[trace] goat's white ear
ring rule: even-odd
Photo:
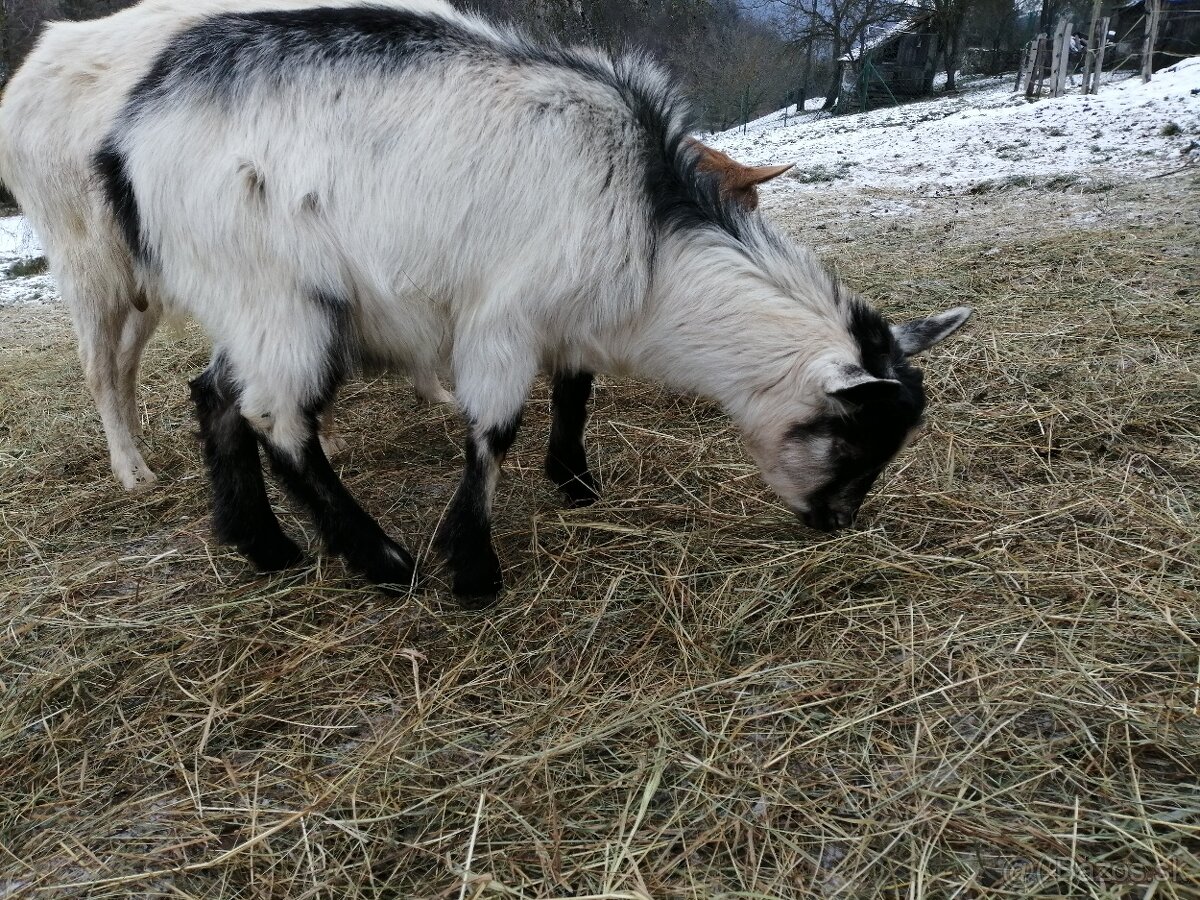
[[[973,311],[970,307],[956,307],[940,314],[892,326],[892,333],[902,352],[907,356],[912,356],[925,351],[946,339],[966,323]]]
[[[901,388],[901,384],[898,380],[877,378],[860,367],[845,367],[825,385],[829,395],[843,402],[859,405],[869,405],[894,400]]]

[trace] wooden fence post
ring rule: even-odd
[[[1018,72],[1014,92],[1021,90],[1022,85],[1026,83],[1028,76],[1032,71],[1036,49],[1036,40],[1031,40],[1026,50],[1022,64]]]
[[[1049,92],[1052,97],[1057,95],[1057,80],[1062,52],[1062,43],[1061,36],[1063,21],[1061,19],[1055,28],[1053,42],[1050,69],[1050,79]]]
[[[1030,98],[1040,93],[1041,83],[1044,76],[1044,66],[1047,38],[1046,34],[1039,34],[1034,43],[1034,62],[1030,69],[1026,85],[1026,96]]]
[[[1100,15],[1102,0],[1094,0],[1088,36],[1082,80],[1083,93],[1088,94],[1091,74],[1094,66],[1098,36],[1098,23]]]
[[[1069,64],[1070,33],[1073,23],[1071,19],[1064,17],[1056,26],[1053,48],[1052,63],[1050,69],[1050,96],[1056,97],[1062,94],[1065,88],[1066,75]]]
[[[1159,19],[1160,4],[1159,0],[1146,0],[1145,33],[1142,56],[1142,79],[1144,83],[1151,81],[1153,57],[1157,38]]]
[[[1093,69],[1090,93],[1097,94],[1100,83],[1100,77],[1103,71],[1104,59],[1108,41],[1108,34],[1110,21],[1110,17],[1104,17],[1101,21],[1100,26],[1101,32],[1099,44]]]

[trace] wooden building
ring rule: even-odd
[[[938,59],[939,42],[931,24],[932,12],[919,11],[901,21],[886,27],[841,58],[843,69],[842,87],[836,108],[836,112],[854,112],[898,103],[927,95],[931,92]]]

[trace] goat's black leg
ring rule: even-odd
[[[509,425],[484,429],[472,426],[466,445],[466,461],[462,479],[435,537],[435,546],[446,560],[453,577],[452,588],[464,608],[477,609],[490,605],[503,587],[501,565],[491,543],[491,503],[502,462],[515,437],[521,421],[519,414]]]
[[[588,415],[587,405],[592,392],[593,377],[590,372],[570,375],[557,375],[554,379],[552,397],[552,424],[545,465],[546,476],[564,492],[571,506],[586,506],[595,502],[599,497],[596,483],[589,469],[583,442],[583,435]]]
[[[286,452],[264,439],[263,444],[272,462],[273,469],[291,495],[309,511],[329,551],[343,556],[349,566],[377,584],[403,586],[411,583],[415,569],[413,558],[404,548],[389,538],[371,516],[366,513],[345,487],[325,456],[316,429],[316,411],[309,414],[312,427],[309,436],[296,452]]]
[[[261,571],[277,571],[300,563],[304,559],[300,548],[284,534],[271,508],[267,497],[255,434],[238,409],[235,388],[224,374],[224,366],[219,357],[203,374],[189,383],[196,409],[211,488],[214,530],[218,539],[235,547]]]

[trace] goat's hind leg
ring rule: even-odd
[[[403,547],[391,540],[345,488],[323,451],[318,432],[318,419],[331,402],[343,379],[353,353],[348,305],[333,295],[315,293],[299,304],[263,302],[259,317],[246,317],[241,333],[234,333],[227,349],[230,366],[240,388],[238,399],[241,414],[256,434],[286,490],[308,511],[329,551],[343,556],[350,567],[378,584],[404,586],[411,583],[414,573],[414,560]]]
[[[162,306],[155,302],[128,311],[122,330],[117,354],[118,396],[124,410],[124,417],[129,432],[135,439],[142,435],[141,420],[137,400],[137,392],[139,368],[145,347],[158,325],[162,315]]]
[[[570,505],[578,507],[590,505],[600,498],[596,483],[588,465],[583,440],[583,436],[588,414],[587,405],[592,393],[593,377],[590,373],[578,373],[573,375],[559,374],[554,377],[552,397],[552,425],[545,463],[546,475],[566,496]]]
[[[134,375],[126,378],[123,368],[126,340],[136,344],[138,356],[153,328],[143,331],[129,317],[146,315],[135,310],[131,299],[107,285],[96,284],[67,270],[61,277],[64,301],[71,311],[79,343],[79,353],[87,385],[101,418],[109,451],[112,472],[127,491],[140,492],[152,486],[157,478],[145,462],[137,445],[136,436],[139,430],[134,415]]]
[[[376,584],[404,586],[412,582],[415,570],[413,558],[404,548],[387,536],[371,516],[366,513],[345,487],[327,459],[316,431],[317,412],[313,410],[305,414],[311,424],[310,433],[297,448],[281,447],[265,437],[264,446],[272,462],[272,467],[290,494],[308,510],[330,552],[343,556],[349,566]]]
[[[404,548],[390,538],[348,491],[329,462],[319,437],[318,421],[331,403],[346,368],[337,318],[331,315],[329,323],[314,321],[310,330],[297,329],[297,335],[309,334],[308,353],[298,340],[271,360],[260,357],[239,371],[246,384],[242,397],[242,412],[255,428],[277,476],[291,496],[307,510],[329,552],[343,556],[349,567],[377,584],[401,587],[411,584],[415,570],[414,560]],[[324,326],[330,331],[327,341],[320,336]]]
[[[446,561],[453,577],[452,589],[462,606],[476,610],[491,604],[503,587],[502,569],[492,544],[492,503],[502,464],[519,428],[524,402],[535,373],[535,354],[514,335],[506,334],[502,326],[462,336],[456,347],[456,393],[469,427],[463,476],[435,537],[435,546]],[[497,365],[497,360],[508,360],[510,365]]]
[[[284,534],[270,506],[265,488],[256,435],[242,416],[237,401],[237,392],[222,361],[218,357],[203,374],[189,383],[199,422],[205,459],[211,486],[214,530],[219,540],[233,545],[261,571],[277,571],[300,563],[304,557],[298,546]]]

